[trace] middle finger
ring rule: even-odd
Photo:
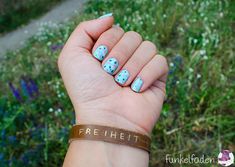
[[[112,75],[116,74],[122,67],[126,62],[132,55],[138,47],[142,41],[142,37],[137,33],[132,31],[128,31],[130,32],[126,32],[116,45],[113,47],[111,51],[102,63],[102,66],[104,70],[108,73]]]

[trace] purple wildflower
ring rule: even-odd
[[[16,162],[16,158],[12,156],[10,159],[11,160],[6,161],[8,162],[8,166],[16,166],[14,165]]]
[[[178,65],[181,65],[183,62],[182,56],[181,55],[177,55],[173,58],[173,62]]]
[[[22,162],[26,165],[28,165],[28,164],[30,160],[31,156],[35,155],[35,151],[32,149],[28,149],[30,150],[25,151],[23,154],[22,153],[20,158]]]
[[[35,128],[37,129],[32,129],[30,132],[30,136],[34,139],[40,139],[41,141],[42,137],[42,129],[40,128]]]
[[[30,78],[29,80],[30,86],[33,92],[37,94],[39,94],[39,91],[37,86],[35,82],[35,81]]]
[[[8,136],[8,139],[10,143],[15,143],[17,139],[16,140],[16,136]]]
[[[169,72],[168,74],[171,75],[175,73],[178,68],[180,68],[183,63],[183,60],[181,55],[177,55],[173,57]]]
[[[170,69],[168,73],[170,75],[174,73],[174,69]]]
[[[24,79],[21,79],[20,82],[22,91],[23,91],[24,96],[29,97],[29,94],[27,90],[27,84]]]
[[[67,135],[68,135],[68,131],[69,131],[67,127],[63,127],[63,129],[62,127],[58,134],[59,139],[60,138],[62,138]]]
[[[22,77],[21,82],[21,86],[25,95],[28,97],[33,98],[33,91],[32,87],[26,78]]]
[[[29,159],[27,155],[26,153],[26,155],[22,155],[21,158],[21,159],[26,166],[29,162]]]
[[[13,86],[11,82],[9,82],[9,86],[11,90],[14,97],[20,102],[22,102],[22,99],[18,90]]]
[[[6,132],[4,128],[1,132],[1,138],[4,139],[6,134]]]
[[[55,52],[56,51],[62,49],[64,45],[60,44],[53,44],[55,45],[51,45],[50,50],[51,48],[51,51]]]
[[[0,161],[2,162],[4,159],[4,154],[2,153],[0,153]]]

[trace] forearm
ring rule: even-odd
[[[128,146],[109,143],[101,141],[78,140],[71,142],[64,163],[63,167],[95,167],[93,166],[100,167],[147,167],[149,162],[149,155],[146,151]]]

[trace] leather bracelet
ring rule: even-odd
[[[147,135],[145,135],[135,132],[123,129],[106,126],[88,124],[84,124],[80,125],[81,124],[77,125],[74,125],[71,130],[69,139],[69,143],[70,143],[74,140],[84,139],[87,140],[92,140],[101,141],[118,144],[131,146],[133,147],[142,149],[148,152],[150,152],[150,148],[151,140]]]

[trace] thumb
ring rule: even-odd
[[[88,21],[81,22],[73,32],[66,43],[67,47],[77,47],[81,49],[85,49],[87,51],[91,50],[93,46],[95,41],[98,39],[101,34],[113,26],[114,19],[111,13],[106,15],[101,17],[100,18]]]

